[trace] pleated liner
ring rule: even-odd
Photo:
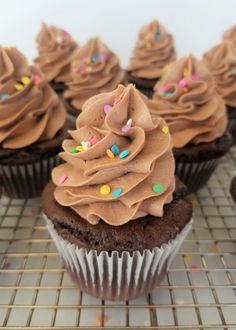
[[[67,269],[73,279],[81,290],[91,295],[101,299],[116,300],[124,300],[133,299],[147,294],[160,282],[167,271],[182,243],[192,227],[192,219],[174,239],[158,248],[158,247],[151,250],[146,250],[142,253],[136,251],[132,254],[126,251],[122,252],[120,256],[117,251],[109,252],[104,251],[98,254],[96,250],[87,250],[74,245],[60,237],[54,227],[52,222],[44,215],[46,220],[48,229],[56,245],[58,250],[64,261]]]
[[[1,184],[6,195],[11,198],[29,198],[38,197],[41,195],[42,191],[50,179],[51,177],[51,172],[53,168],[61,163],[61,161],[58,155],[54,155],[54,156],[34,162],[28,164],[18,165],[0,165],[0,176]]]
[[[219,162],[219,158],[216,158],[211,160],[199,162],[199,163],[195,162],[189,163],[191,162],[182,162],[176,161],[176,171],[175,169],[176,174],[180,179],[188,188],[189,192],[194,192],[196,191],[206,184],[206,183],[217,166],[218,162]]]

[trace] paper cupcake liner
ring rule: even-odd
[[[103,251],[99,253],[95,250],[89,250],[78,247],[65,240],[57,233],[52,222],[44,215],[47,223],[47,227],[51,236],[55,243],[59,253],[65,262],[65,266],[73,279],[81,290],[91,295],[101,299],[116,300],[127,300],[136,298],[148,294],[162,279],[166,273],[182,243],[191,229],[192,225],[192,219],[177,236],[166,244],[163,244],[160,248],[156,247],[151,250],[144,250],[143,253],[136,251],[132,253],[125,251],[120,254],[116,251],[109,252]]]
[[[29,198],[38,197],[41,195],[42,191],[50,179],[51,177],[51,172],[53,168],[61,163],[61,160],[58,155],[57,155],[27,164],[19,165],[0,165],[0,171],[1,183],[3,188],[4,194],[11,198]]]
[[[175,172],[176,174],[180,179],[187,187],[189,191],[190,192],[194,192],[196,191],[206,184],[206,183],[217,166],[218,162],[219,162],[219,158],[216,158],[211,160],[199,162],[182,162],[176,161],[176,168]]]

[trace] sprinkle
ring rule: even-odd
[[[96,63],[96,56],[94,55],[91,56],[91,61],[92,63]]]
[[[195,264],[191,264],[190,268],[193,269],[198,269],[198,266]]]
[[[192,259],[193,258],[189,255],[185,255],[184,258],[185,263],[186,262],[190,262]]]
[[[112,145],[111,150],[114,155],[120,154],[119,153],[119,149],[116,145]]]
[[[124,150],[119,154],[119,158],[123,159],[124,158],[128,156],[129,155],[129,151],[128,150]]]
[[[121,98],[120,97],[116,97],[113,102],[113,105],[116,105],[120,103],[121,102]]]
[[[107,154],[109,158],[114,159],[115,156],[110,149],[107,149],[106,151],[106,155]]]
[[[162,92],[163,93],[159,93],[159,96],[164,97],[166,94]]]
[[[183,92],[188,92],[188,88],[183,88]]]
[[[165,94],[166,97],[170,97],[174,95],[173,94],[172,92],[169,92]]]
[[[15,89],[18,91],[19,91],[23,90],[24,86],[22,84],[18,83],[14,85]]]
[[[157,31],[155,36],[155,40],[159,41],[160,39],[160,33],[161,32]]]
[[[87,74],[87,69],[86,68],[82,68],[80,71],[80,75],[82,76],[86,76]]]
[[[179,82],[179,87],[181,88],[185,88],[187,86],[187,82],[186,79],[181,79]]]
[[[42,82],[42,80],[40,76],[36,75],[32,75],[31,78],[34,84],[37,85]]]
[[[161,93],[165,93],[166,91],[166,87],[165,86],[161,86],[158,88],[158,92]]]
[[[81,144],[83,148],[85,151],[88,150],[91,145],[89,141],[82,141]]]
[[[91,63],[90,58],[91,57],[87,57],[85,61],[87,63],[85,64],[90,64]]]
[[[151,43],[149,42],[147,43],[146,44],[146,49],[151,49]]]
[[[96,324],[99,326],[101,326],[108,322],[108,318],[105,314],[104,316],[97,316],[96,319]]]
[[[162,131],[164,134],[168,134],[169,130],[168,126],[164,126],[163,128],[162,126]]]
[[[112,192],[112,196],[117,198],[118,197],[119,197],[122,192],[122,188],[117,188]]]
[[[156,193],[162,193],[164,189],[162,185],[163,184],[157,183],[156,183],[152,185],[152,191]]]
[[[195,75],[191,75],[193,76],[191,77],[193,81],[199,80],[199,76]]]
[[[109,54],[108,53],[104,53],[103,56],[103,61],[107,61],[109,58]]]
[[[30,82],[31,81],[29,77],[25,76],[24,75],[21,79],[21,81],[24,85],[28,85]]]
[[[7,100],[9,98],[9,94],[5,93],[6,94],[3,94],[0,96],[1,100]]]
[[[131,118],[127,121],[126,126],[125,124],[122,128],[122,132],[128,132],[130,130],[132,123],[132,119]]]
[[[67,180],[68,176],[64,175],[62,176],[61,176],[59,180],[59,184],[62,184]]]
[[[109,185],[103,185],[100,189],[100,194],[103,195],[108,195],[110,193],[110,189],[111,190]]]
[[[106,114],[109,112],[110,112],[110,111],[112,107],[111,106],[107,104],[108,105],[105,105],[103,109]]]
[[[76,146],[76,150],[79,152],[83,152],[84,150],[84,148],[80,145],[78,146]]]
[[[99,139],[95,136],[93,136],[90,140],[90,144],[93,145],[94,145],[99,142]]]
[[[69,150],[70,153],[77,153],[78,151],[76,147],[70,147]]]
[[[188,74],[188,69],[186,67],[183,71],[183,75],[185,78]]]

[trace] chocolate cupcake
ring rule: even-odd
[[[172,35],[168,33],[165,29],[157,20],[153,20],[153,21],[146,25],[142,27],[139,33],[138,40],[134,49],[127,71],[127,80],[132,83],[134,83],[139,90],[149,97],[151,97],[153,93],[153,88],[156,83],[160,78],[162,74],[162,70],[167,64],[176,59],[176,54],[174,46],[174,41]]]
[[[206,53],[205,53],[203,58],[205,62],[212,74],[214,78],[216,84],[216,88],[218,92],[224,100],[226,105],[229,121],[228,125],[228,129],[232,135],[235,144],[236,141],[236,47],[231,41],[227,39],[215,46]]]
[[[124,71],[120,66],[119,59],[99,38],[95,37],[88,40],[88,42],[83,46],[77,49],[74,55],[71,67],[71,81],[67,83],[67,89],[63,95],[68,112],[76,119],[82,108],[84,102],[91,97],[99,93],[113,91],[120,83],[124,81]]]
[[[230,192],[233,199],[236,204],[236,177],[234,177],[231,182],[230,188]]]
[[[70,68],[73,52],[78,45],[76,43],[72,38],[69,33],[64,30],[58,28],[54,26],[49,26],[43,22],[41,30],[38,35],[36,39],[37,46],[38,50],[38,56],[35,60],[35,63],[40,69],[43,73],[46,79],[50,84],[55,91],[60,94],[64,91],[65,87],[65,83],[70,80]]]
[[[65,163],[55,168],[52,173],[52,181],[44,191],[42,204],[49,230],[65,263],[66,267],[81,290],[102,299],[121,300],[130,299],[147,294],[163,277],[180,245],[191,228],[192,205],[185,199],[186,189],[179,181],[176,185],[174,174],[174,160],[170,135],[165,131],[166,125],[163,119],[159,118],[152,120],[142,95],[131,85],[127,87],[120,85],[115,91],[96,96],[87,101],[76,123],[76,130],[70,132],[72,138],[63,142],[64,151],[60,155]]]
[[[60,159],[57,155],[61,148],[61,143],[67,135],[67,130],[65,124],[66,113],[62,103],[59,101],[58,97],[46,81],[42,78],[42,74],[37,68],[28,66],[26,59],[21,53],[14,48],[6,48],[0,47],[0,170],[1,184],[6,195],[13,198],[27,198],[39,196],[49,179],[52,168],[60,163]]]
[[[186,184],[190,191],[196,191],[205,184],[216,167],[219,160],[229,149],[232,143],[230,134],[226,132],[227,124],[227,117],[224,103],[222,98],[217,92],[213,78],[204,63],[191,56],[182,58],[168,65],[163,72],[163,80],[157,83],[156,87],[156,91],[152,100],[148,102],[152,117],[158,116],[162,116],[166,121],[173,139],[174,151],[176,162],[176,173],[182,181]]]

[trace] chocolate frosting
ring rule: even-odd
[[[65,163],[55,168],[52,173],[52,179],[56,187],[54,194],[56,201],[61,205],[71,208],[91,224],[97,224],[100,219],[113,226],[121,225],[133,219],[149,214],[159,217],[163,215],[163,205],[171,202],[173,192],[175,188],[174,167],[174,161],[172,150],[171,137],[165,129],[166,125],[162,118],[156,118],[152,120],[145,102],[145,97],[137,91],[133,85],[126,86],[119,85],[117,89],[109,93],[104,93],[91,98],[85,103],[83,111],[76,121],[76,130],[69,132],[72,138],[64,141],[63,146],[64,151],[60,155]],[[77,146],[83,141],[89,140],[94,135],[100,140],[86,151],[75,153],[70,153],[69,148]],[[106,152],[112,145],[116,145],[120,151],[129,150],[129,155],[122,160],[118,155],[112,159],[107,156]],[[109,185],[112,192],[104,196],[100,193],[100,188],[104,185]],[[129,118],[132,119],[132,127],[127,131],[123,133],[122,128]],[[164,188],[157,192],[152,191],[155,183],[159,184]],[[120,195],[113,198],[113,193],[118,187],[122,189]],[[104,105],[112,105],[107,115],[104,111]],[[61,181],[62,176],[67,179]]]
[[[65,111],[63,106],[54,92],[45,80],[42,79],[42,73],[36,68],[28,66],[26,58],[15,48],[6,48],[0,47],[0,138],[1,148],[18,149],[28,146],[38,141],[43,141],[52,139],[65,123]]]
[[[234,45],[235,47],[236,45],[236,25],[233,26],[229,29],[225,31],[222,37],[223,40],[227,40],[231,41]]]
[[[81,110],[83,103],[90,97],[102,92],[107,92],[111,91],[117,87],[119,83],[123,82],[124,78],[124,70],[121,69],[118,57],[104,44],[103,44],[99,38],[91,38],[85,45],[78,49],[76,51],[72,61],[71,72],[72,79],[68,84],[68,89],[64,92],[64,96],[66,99],[70,99],[72,106],[76,109]]]
[[[39,56],[35,60],[36,66],[38,66],[44,74],[48,82],[54,81],[57,82],[66,82],[70,80],[70,68],[73,52],[77,45],[68,32],[65,31],[54,26],[49,26],[44,23],[43,22],[41,30],[38,35],[36,39]]]
[[[204,60],[206,64],[211,72],[214,78],[216,85],[218,93],[222,96],[226,104],[233,107],[236,107],[236,50],[232,42],[228,40],[224,40],[223,42],[215,46],[206,53],[204,55]]]
[[[173,140],[174,147],[181,148],[190,143],[194,144],[207,143],[213,141],[224,134],[227,126],[227,117],[223,100],[217,92],[212,76],[203,62],[198,60],[191,55],[182,58],[168,65],[163,72],[163,79],[156,84],[153,100],[147,101],[153,118],[161,115],[166,121],[170,129]]]
[[[176,59],[176,55],[174,47],[174,43],[172,35],[168,33],[165,29],[157,20],[153,20],[152,22],[142,27],[139,33],[138,40],[135,47],[129,64],[128,71],[131,71],[133,76],[141,78],[152,79],[158,78],[161,76],[163,67],[172,61]]]

